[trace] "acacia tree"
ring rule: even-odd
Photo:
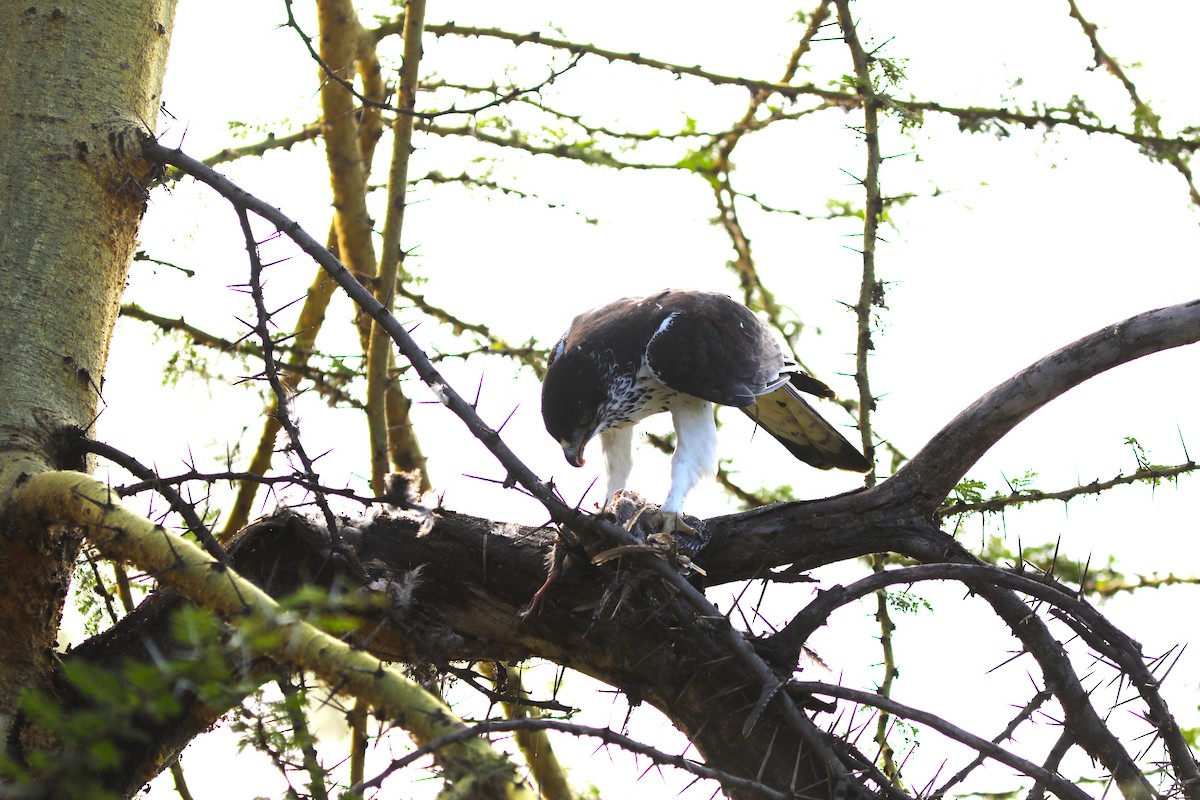
[[[406,768],[432,760],[451,795],[570,795],[545,733],[585,736],[718,784],[729,797],[948,794],[995,762],[1024,776],[1031,795],[1085,796],[1083,755],[1127,797],[1200,793],[1190,734],[1178,726],[1159,688],[1170,659],[1152,658],[1089,602],[1117,572],[1069,573],[1048,554],[970,550],[954,537],[961,517],[1181,476],[1194,464],[1155,465],[1140,457],[1137,472],[1048,494],[1021,485],[990,499],[963,477],[985,452],[1034,411],[1105,370],[1200,338],[1200,304],[1193,301],[1149,311],[1094,332],[1039,359],[977,400],[908,458],[876,424],[871,358],[887,296],[880,232],[907,198],[884,193],[885,147],[931,116],[952,118],[966,132],[1065,128],[1120,142],[1177,173],[1193,206],[1200,203],[1189,166],[1195,135],[1166,130],[1075,2],[1065,8],[1095,61],[1133,101],[1128,124],[1099,118],[1078,96],[1066,103],[958,104],[905,96],[901,64],[865,38],[848,2],[822,2],[797,18],[779,80],[744,77],[537,32],[427,20],[423,3],[411,0],[401,15],[366,24],[349,0],[319,0],[313,21],[285,2],[278,11],[321,79],[315,119],[201,160],[152,136],[172,10],[140,4],[5,11],[6,65],[56,65],[45,94],[6,94],[14,135],[5,152],[4,323],[14,354],[0,364],[7,442],[0,468],[5,499],[5,665],[6,787],[56,795],[135,794],[145,781],[176,762],[180,749],[230,710],[245,739],[273,759],[294,793],[401,791]],[[880,475],[861,490],[820,500],[777,502],[787,491],[743,485],[731,468],[718,477],[745,510],[706,520],[704,547],[684,553],[651,545],[624,505],[612,517],[590,514],[523,463],[519,445],[446,375],[463,359],[492,358],[517,373],[539,373],[547,342],[511,346],[493,325],[428,301],[407,256],[409,189],[462,184],[548,203],[531,188],[473,168],[482,153],[499,173],[508,152],[554,157],[554,165],[683,175],[711,199],[739,294],[798,349],[806,328],[765,276],[745,213],[856,220],[861,267],[853,318],[855,396],[844,402]],[[123,314],[183,338],[181,364],[200,370],[205,349],[236,356],[269,405],[251,457],[164,476],[129,449],[95,440],[94,427],[112,315],[132,249],[148,186],[160,180],[197,182],[229,205],[246,259],[236,282],[247,299],[218,332],[127,302]],[[952,703],[916,709],[891,696],[898,665],[890,636],[901,585],[960,583],[1015,637],[1033,682],[1002,731],[959,727]],[[782,210],[740,185],[734,157],[777,132],[830,116],[864,158],[848,198],[823,215]],[[599,65],[737,94],[743,105],[714,129],[636,131],[573,109],[570,80]],[[551,523],[528,527],[456,512],[427,497],[426,457],[478,472],[463,456],[430,451],[413,401],[425,392],[453,414],[499,465],[501,483],[531,496]],[[586,674],[664,713],[702,758],[676,756],[617,731],[572,723],[560,698],[524,691],[512,666],[534,658]],[[284,198],[249,194],[212,167],[311,141],[324,153],[334,215],[324,244],[276,207]],[[883,664],[877,687],[797,680],[807,642],[841,607],[875,597]],[[313,395],[366,417],[369,467],[362,485],[328,474],[301,406]],[[111,624],[61,656],[52,653],[70,572],[81,556],[76,578],[99,591]],[[495,44],[539,73],[460,78],[421,48],[442,40]],[[857,579],[782,606],[710,599],[728,584],[785,587],[838,563]],[[346,774],[330,772],[335,756],[309,732],[313,704],[343,708],[354,734]],[[959,743],[972,753],[944,773],[911,773],[899,748],[910,731],[922,741]],[[274,259],[282,238],[319,267],[292,320]],[[338,292],[355,302],[354,362],[316,342]],[[432,692],[441,675],[496,706],[469,723]],[[366,753],[391,730],[412,739],[414,750],[368,773]],[[455,345],[432,355],[412,326],[414,317],[446,326]],[[409,167],[413,148],[467,141],[419,176]],[[113,487],[85,475],[96,456],[129,472],[130,481]],[[488,736],[511,730],[528,773],[488,744]],[[562,572],[535,613],[523,614],[545,578],[551,552]],[[126,511],[116,497],[163,497],[170,511]],[[377,141],[388,144],[386,189],[371,183]],[[1130,732],[1108,712],[1133,705],[1145,724]],[[265,485],[279,510],[247,525]],[[1061,727],[1056,740],[1044,744],[1034,733],[1045,716]],[[1097,668],[1122,691],[1094,692]],[[744,619],[771,615],[769,632]],[[48,234],[83,238],[46,246]],[[61,114],[49,99],[80,104]]]

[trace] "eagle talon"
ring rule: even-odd
[[[652,517],[652,523],[658,531],[662,533],[680,535],[695,539],[701,538],[699,532],[685,521],[681,513],[656,511]]]

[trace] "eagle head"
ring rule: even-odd
[[[581,346],[566,349],[562,341],[552,351],[542,388],[542,414],[547,431],[561,446],[567,461],[573,466],[580,467],[584,464],[583,451],[586,444],[601,427],[601,409],[605,406],[606,397],[599,368],[590,350]]]

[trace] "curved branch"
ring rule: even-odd
[[[814,629],[826,623],[834,609],[891,585],[950,579],[960,581],[987,600],[1036,659],[1066,714],[1066,726],[1073,740],[1110,769],[1127,797],[1148,797],[1154,795],[1132,759],[1099,718],[1060,644],[1046,630],[1043,624],[1013,592],[1019,592],[1048,603],[1065,612],[1061,617],[1093,650],[1116,663],[1137,688],[1148,708],[1147,720],[1163,738],[1184,784],[1200,787],[1200,777],[1185,740],[1160,697],[1157,682],[1143,664],[1138,646],[1091,607],[1049,580],[1039,580],[986,565],[962,563],[937,563],[876,573],[847,587],[834,587],[822,593],[777,634],[777,643],[797,652]],[[887,711],[877,700],[871,703]]]
[[[1039,781],[1060,797],[1087,800],[1089,796],[1070,781],[1035,764],[1012,754],[995,744],[948,722],[940,717],[918,709],[910,707],[878,694],[820,682],[794,682],[789,684],[789,689],[809,693],[845,699],[864,705],[872,706],[892,715],[918,722],[975,750],[982,755],[995,760]]]
[[[1139,314],[1086,336],[1039,360],[994,388],[957,416],[935,436],[880,489],[890,499],[902,499],[920,513],[933,514],[970,467],[999,440],[1030,414],[1079,384],[1114,367],[1153,353],[1200,341],[1200,299]]]
[[[923,560],[944,560],[958,545],[939,532],[924,533],[927,523],[966,471],[999,439],[1038,408],[1095,375],[1148,354],[1200,341],[1200,299],[1140,314],[1085,337],[1040,360],[999,385],[958,415],[890,479],[875,487],[818,500],[777,504],[708,520],[707,526],[713,540],[704,552],[703,565],[714,583],[758,577],[781,565],[790,565],[788,573],[798,573],[840,560],[880,552],[925,553]]]

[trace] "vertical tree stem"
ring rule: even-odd
[[[325,319],[326,310],[337,286],[322,268],[318,267],[295,326],[293,341],[295,354],[293,360],[301,367],[307,363]],[[358,72],[363,84],[363,95],[380,103],[385,99],[386,87],[383,80],[374,41],[356,21],[354,38]],[[361,111],[355,134],[364,184],[370,173],[374,150],[380,137],[382,125],[378,109],[366,105]],[[273,402],[265,417],[258,444],[246,471],[253,475],[264,475],[270,468],[279,431],[278,406]],[[225,541],[247,524],[260,483],[252,478],[239,481],[237,494],[220,535],[220,540]],[[297,391],[302,378],[302,370],[284,370],[283,380],[289,391]],[[340,249],[336,218],[330,226],[327,242],[329,250],[340,257]]]
[[[383,232],[383,246],[375,286],[375,297],[390,311],[404,254],[401,244],[415,108],[425,10],[425,0],[409,0],[406,8],[404,26],[404,46],[399,103],[400,111],[393,123],[393,149],[388,185],[388,201]],[[384,492],[383,480],[388,470],[388,369],[393,357],[390,336],[376,322],[372,327],[368,356],[367,379],[367,411],[371,446],[372,488],[378,495]],[[397,422],[397,433],[404,434],[412,429]]]
[[[869,380],[869,354],[872,349],[871,322],[874,307],[882,301],[882,291],[875,272],[875,256],[882,205],[879,177],[881,159],[878,134],[878,112],[879,104],[870,73],[870,58],[861,45],[849,8],[849,0],[837,0],[838,21],[853,61],[857,90],[862,102],[864,121],[862,132],[867,151],[866,174],[862,180],[865,196],[862,260],[862,275],[859,297],[855,308],[857,316],[856,381],[859,392],[859,427],[863,451],[869,460],[875,460],[871,417],[875,402]],[[876,594],[876,619],[879,624],[884,673],[878,693],[889,698],[896,673],[893,639],[894,624],[890,616],[887,591],[881,588]],[[887,736],[892,716],[881,709],[877,722],[875,735],[884,773],[897,783],[900,777]],[[877,573],[885,568],[883,557],[873,555],[872,566]],[[875,476],[872,472],[866,476],[867,486],[875,485]]]
[[[564,771],[553,749],[546,730],[532,729],[517,729],[514,733],[514,739],[536,783],[539,795],[546,800],[572,800],[575,796],[571,790]],[[497,690],[528,700],[529,696],[523,685],[522,677],[524,670],[516,664],[510,665],[503,675],[495,662],[481,662],[478,666],[482,674],[493,682]],[[505,718],[511,720],[541,717],[538,709],[512,702],[501,702]]]

